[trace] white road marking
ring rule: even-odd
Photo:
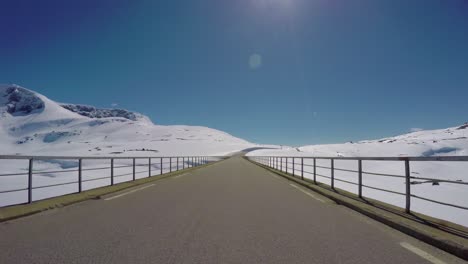
[[[151,185],[144,186],[140,188],[129,191],[115,196],[104,199],[106,201],[112,200],[135,192],[148,188],[155,185],[156,184],[149,184]]]
[[[187,173],[185,173],[183,174],[172,177],[175,178],[173,179],[178,178],[189,174]]]
[[[446,264],[445,262],[439,259],[420,249],[406,242],[401,242],[400,245],[406,249],[427,260],[432,263],[437,264]]]
[[[317,197],[310,193],[305,191],[301,188],[293,184],[291,184],[289,185],[299,190],[309,196],[316,200],[321,201],[319,202],[325,203],[325,201]]]

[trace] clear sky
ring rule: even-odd
[[[353,140],[379,138],[407,132],[414,128],[434,129],[454,126],[468,121],[468,1],[460,0],[182,0],[161,1],[157,0],[125,1],[121,0],[37,1],[14,0],[0,2],[0,83],[15,83],[39,92],[56,101],[87,104],[103,107],[117,106],[147,114],[155,123],[199,125],[220,129],[253,142],[296,145],[342,142]]]

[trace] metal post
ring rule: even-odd
[[[359,198],[362,198],[362,160],[358,160],[358,189],[359,187],[358,192]]]
[[[185,157],[183,157],[182,160],[182,166],[184,170],[185,168]]]
[[[313,170],[313,176],[314,184],[317,184],[316,177],[316,158],[314,158],[313,161],[314,161]]]
[[[28,176],[28,203],[32,203],[32,186],[33,166],[33,158],[29,159]]]
[[[160,161],[160,173],[162,176],[163,172],[163,159],[161,156]]]
[[[331,188],[334,189],[334,159],[331,159]]]
[[[148,163],[149,161],[148,166],[149,173],[148,171],[148,177],[151,177],[151,158],[149,158]]]
[[[136,168],[135,170],[136,164],[136,160],[137,159],[133,158],[133,181],[135,181],[136,177]]]
[[[409,159],[405,159],[405,167],[406,185],[406,212],[409,213],[410,213],[411,200],[411,189],[410,184],[411,186],[410,177],[410,168]]]
[[[81,193],[82,191],[82,159],[79,159],[78,168],[78,192]]]
[[[176,170],[179,171],[179,157],[176,158],[177,165],[176,166]]]
[[[111,186],[114,185],[114,159],[111,159]],[[80,190],[81,192],[81,188],[80,186]],[[80,165],[81,168],[81,163]],[[81,162],[81,160],[79,161]]]
[[[293,164],[292,163],[293,167],[292,165],[293,169],[292,167],[292,173],[294,177],[295,175],[295,159],[293,156],[293,162],[292,160]]]
[[[170,165],[169,172],[172,172],[172,157],[168,158],[170,159],[169,163]]]
[[[287,175],[288,172],[288,157],[286,157],[285,160],[285,171]]]
[[[282,171],[283,163],[283,157],[281,157],[281,160],[280,171]]]
[[[301,160],[301,179],[304,180],[304,161],[303,163],[304,159],[302,157]]]

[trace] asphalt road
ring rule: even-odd
[[[239,157],[235,157],[208,167],[104,197],[98,200],[93,200],[0,224],[0,263],[314,263],[466,263],[461,260],[334,203],[324,197],[295,185]]]

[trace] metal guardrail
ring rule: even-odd
[[[406,196],[405,212],[411,212],[411,198],[421,199],[426,201],[456,208],[466,210],[468,210],[468,207],[443,202],[413,194],[411,192],[412,180],[425,180],[431,182],[441,182],[464,185],[468,185],[468,181],[457,181],[424,177],[416,177],[411,175],[410,166],[410,162],[415,161],[423,162],[434,161],[440,161],[453,162],[455,161],[468,162],[468,156],[451,156],[429,157],[306,157],[262,156],[248,156],[247,158],[255,162],[285,173],[294,176],[299,176],[304,181],[304,174],[308,174],[312,176],[313,183],[317,185],[317,177],[322,177],[330,180],[330,187],[334,190],[336,181],[342,182],[358,186],[358,193],[359,198],[363,198],[363,186],[370,189]],[[379,173],[364,171],[362,165],[363,161],[399,161],[404,162],[405,175]],[[362,178],[363,174],[381,177],[391,177],[404,179],[405,183],[405,192],[399,192],[367,185],[363,184]],[[358,183],[335,178],[335,171],[341,171],[357,173],[358,177]],[[357,161],[357,170],[344,169],[335,167],[335,160],[340,160]],[[317,160],[330,160],[330,167],[317,165]],[[326,169],[330,170],[330,176],[323,175],[317,173],[317,168]],[[304,164],[304,160],[312,160],[314,164]],[[296,171],[300,171],[300,175],[296,175]],[[313,168],[311,173],[307,168]],[[296,166],[301,166],[298,170]],[[287,170],[292,168],[292,172]]]
[[[200,166],[227,158],[223,156],[176,156],[172,157],[168,156],[137,157],[107,156],[88,157],[80,156],[32,156],[0,155],[0,160],[28,160],[27,172],[21,173],[11,173],[1,174],[2,170],[0,166],[0,180],[4,177],[16,177],[27,176],[27,188],[5,189],[0,189],[0,194],[27,191],[27,203],[33,203],[33,190],[75,184],[79,185],[77,193],[83,192],[83,183],[97,180],[110,179],[110,184],[97,187],[112,186],[116,178],[132,175],[132,181],[137,180],[136,174],[147,173],[147,177],[149,177]],[[34,175],[44,174],[73,173],[77,173],[75,181],[44,185],[34,186]],[[34,171],[34,162],[37,161],[74,161],[78,163],[75,169],[70,169],[43,171]],[[100,171],[109,169],[110,175],[91,179],[83,180],[83,172],[90,171]],[[87,168],[83,168],[83,162],[87,160],[107,160],[111,163],[108,167],[100,164],[99,167]],[[120,168],[132,168],[131,172],[117,175],[113,172]],[[131,165],[123,165],[117,166],[114,164],[116,160],[120,161],[125,160],[131,162]],[[137,172],[137,167],[147,167],[143,170]],[[154,174],[154,170],[155,165],[158,170],[158,174]],[[146,163],[142,163],[138,164],[137,161],[146,160]],[[52,197],[61,196],[57,195]]]

